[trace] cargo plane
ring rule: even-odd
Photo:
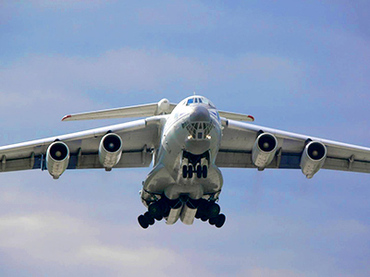
[[[184,224],[191,225],[195,219],[199,219],[219,228],[223,226],[226,219],[218,203],[223,184],[223,178],[220,168],[224,167],[266,169],[300,169],[306,178],[311,178],[321,169],[349,171],[370,173],[370,148],[347,144],[255,125],[251,123],[255,119],[249,115],[218,110],[210,100],[202,96],[194,95],[183,100],[177,105],[171,103],[165,98],[156,103],[68,115],[61,120],[66,121],[134,117],[143,119],[105,127],[59,136],[0,147],[0,172],[34,169],[47,170],[54,179],[58,179],[67,169],[81,169],[102,168],[108,171],[118,168],[147,167],[154,165],[143,182],[140,194],[146,211],[137,218],[140,225],[144,229],[163,219],[171,226],[180,219]]]

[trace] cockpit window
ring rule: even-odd
[[[187,105],[189,105],[194,103],[194,98],[190,98],[189,100],[188,98]]]
[[[187,107],[188,106],[191,104],[198,103],[202,103],[207,105],[211,107],[211,108],[215,108],[214,104],[210,101],[207,99],[203,97],[192,97],[194,98],[189,98],[186,103]]]

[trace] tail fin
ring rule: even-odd
[[[163,114],[167,114],[171,113],[176,106],[176,104],[171,104],[167,99],[163,99],[157,103],[156,103],[118,108],[90,112],[82,113],[67,115],[62,118],[62,121],[84,120],[101,119],[119,118],[136,117],[145,117]]]

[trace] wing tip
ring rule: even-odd
[[[255,119],[253,116],[249,115],[248,114],[248,118],[253,122]]]
[[[65,121],[72,117],[72,115],[65,115],[62,119],[62,121]]]

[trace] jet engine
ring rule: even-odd
[[[60,141],[56,141],[51,144],[48,148],[46,154],[46,162],[47,168],[50,174],[54,179],[58,179],[60,176],[66,169],[68,167],[70,154],[69,155],[69,150],[68,146],[64,143]]]
[[[255,166],[256,166],[260,169],[263,169],[271,163],[275,155],[277,149],[278,143],[278,142],[275,136],[269,133],[261,133],[257,138],[253,147],[252,152],[252,160]]]
[[[327,153],[327,149],[325,145],[323,143],[316,141],[310,141],[306,146],[302,154],[301,159],[300,166],[303,173],[308,179],[312,178],[314,174],[318,172],[319,170],[323,165],[325,161]]]
[[[99,160],[102,166],[108,171],[110,171],[119,161],[121,157],[122,151],[122,141],[120,137],[116,134],[112,133],[107,133],[102,139],[99,146]]]

